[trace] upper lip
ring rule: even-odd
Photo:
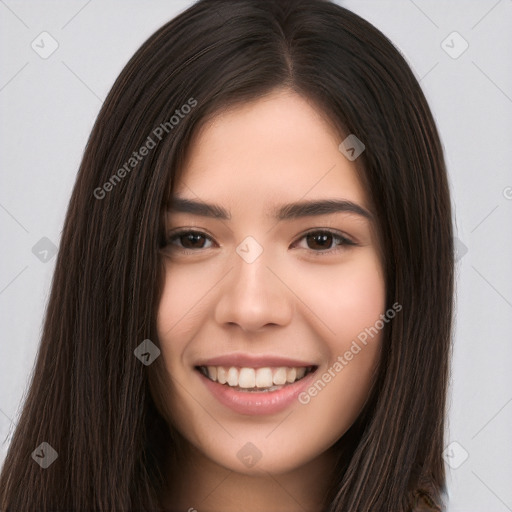
[[[237,353],[233,353],[202,360],[195,364],[198,366],[215,366],[238,367],[258,368],[265,367],[302,367],[317,366],[315,363],[302,361],[297,359],[288,358],[275,355],[261,355]]]

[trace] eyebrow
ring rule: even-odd
[[[372,221],[373,216],[370,212],[358,204],[348,200],[332,199],[325,199],[323,200],[316,200],[302,201],[281,205],[270,212],[270,215],[279,220],[289,220],[311,216],[318,216],[339,213],[352,213],[363,217]],[[176,196],[173,196],[167,210],[168,212],[185,213],[200,216],[227,220],[231,220],[231,213],[219,205]]]

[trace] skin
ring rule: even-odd
[[[369,200],[352,163],[337,149],[343,139],[311,102],[291,91],[281,88],[266,97],[222,113],[201,128],[193,141],[181,179],[173,194],[223,206],[231,213],[230,221],[182,213],[169,213],[166,220],[167,232],[190,227],[207,235],[192,244],[186,237],[176,239],[162,250],[165,267],[165,284],[158,312],[157,323],[162,362],[169,377],[163,394],[170,421],[184,438],[184,454],[178,466],[168,465],[169,484],[161,498],[168,510],[228,511],[319,511],[335,463],[332,446],[355,421],[369,394],[379,359],[381,331],[307,404],[297,402],[279,414],[252,416],[237,414],[218,402],[204,385],[193,365],[200,359],[238,351],[256,354],[277,354],[319,364],[317,374],[322,375],[365,329],[373,325],[385,311],[385,286],[374,221],[353,213],[343,212],[279,221],[266,214],[272,207],[301,200],[336,199],[350,200],[371,212]],[[247,263],[235,250],[247,236],[252,236],[264,250],[251,264]],[[335,230],[358,245],[339,245],[339,239],[330,236],[324,243],[304,237],[305,232],[324,229]],[[249,441],[261,451],[261,460],[250,469],[236,457],[239,450]]]

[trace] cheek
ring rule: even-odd
[[[296,279],[296,288],[304,299],[305,303],[315,312],[324,325],[325,340],[329,346],[332,352],[340,353],[348,343],[367,328],[373,326],[385,309],[385,283],[380,264],[375,253],[371,251],[364,252],[360,251],[349,261],[342,265],[320,267],[313,272],[306,272],[300,273],[300,279]]]
[[[159,367],[155,368],[161,379],[154,384],[155,392],[159,397],[159,406],[167,421],[182,432],[186,431],[193,432],[196,424],[201,424],[196,417],[198,412],[186,391],[186,384],[189,377],[187,373],[190,369],[184,363],[184,355],[189,341],[200,328],[201,323],[204,322],[204,300],[205,290],[209,290],[208,281],[211,277],[206,276],[196,269],[184,268],[177,266],[172,268],[166,263],[164,287],[158,308],[157,319],[157,331],[161,353],[158,361]]]
[[[328,364],[322,368],[315,383],[302,396],[301,403],[310,411],[309,420],[318,431],[322,431],[327,437],[341,435],[355,420],[368,396],[379,361],[383,327],[389,322],[382,322],[381,315],[385,314],[385,283],[380,264],[376,254],[369,251],[365,253],[361,251],[349,264],[339,266],[334,273],[332,269],[322,269],[314,275],[309,275],[303,285],[302,291],[307,297],[307,302],[314,305],[322,324],[329,329],[323,329],[323,338],[329,358]]]
[[[318,372],[317,378],[299,399],[306,412],[310,428],[323,438],[334,442],[346,432],[357,418],[369,396],[379,362],[383,330],[381,315],[385,313],[385,286],[379,266],[366,265],[364,271],[351,273],[350,276],[341,276],[337,282],[330,285],[328,301],[324,301],[323,316],[324,321],[329,324],[330,332],[324,339],[329,356],[329,363]]]
[[[314,432],[320,439],[327,440],[327,445],[333,443],[345,434],[356,420],[369,396],[372,385],[374,372],[377,366],[380,346],[380,333],[366,347],[359,343],[359,348],[346,351],[317,375],[317,379],[311,385],[299,398],[304,409],[303,418],[307,417],[308,430]],[[350,360],[346,356],[351,353]]]
[[[158,372],[162,374],[160,386],[165,397],[162,401],[168,420],[180,424],[185,423],[191,432],[197,424],[197,404],[187,390],[187,385],[192,369],[186,359],[187,348],[204,326],[212,312],[208,293],[214,291],[215,284],[219,282],[219,271],[222,276],[222,269],[209,265],[187,265],[171,264],[166,261],[164,286],[157,313],[157,331],[161,353]],[[199,424],[205,418],[200,418]]]
[[[192,338],[194,334],[200,327],[201,322],[204,322],[208,300],[205,295],[215,282],[212,272],[204,272],[204,266],[191,265],[187,267],[177,265],[173,268],[166,263],[165,279],[163,291],[158,308],[157,323],[157,330],[162,350],[162,354],[169,365],[171,361],[175,364],[181,359],[181,355],[185,347],[186,340]]]

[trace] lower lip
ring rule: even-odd
[[[286,385],[279,390],[266,392],[246,392],[238,391],[226,385],[215,382],[206,377],[201,371],[196,370],[205,385],[220,403],[228,407],[239,414],[252,415],[257,415],[274,414],[283,411],[297,400],[298,395],[310,385],[315,378],[318,368],[315,371],[310,373],[295,383]]]

